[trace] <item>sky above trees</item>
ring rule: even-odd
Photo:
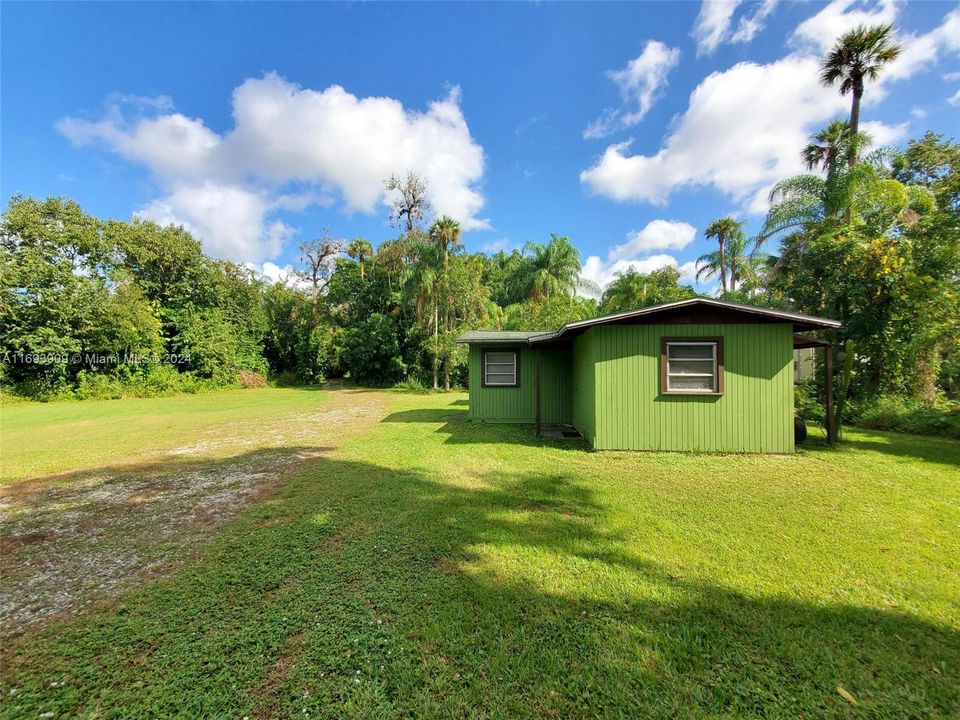
[[[460,221],[468,250],[490,252],[548,239],[551,232],[567,234],[582,252],[584,276],[603,287],[617,271],[675,266],[692,282],[694,259],[714,246],[702,236],[709,221],[727,213],[759,230],[772,183],[803,171],[801,152],[811,133],[849,112],[849,100],[818,83],[818,61],[840,33],[862,22],[895,22],[905,51],[866,92],[861,127],[879,144],[900,143],[929,129],[955,136],[960,115],[960,6],[950,3],[852,2],[802,3],[756,2],[577,5],[5,4],[2,31],[2,194],[70,195],[95,215],[182,223],[201,239],[208,254],[255,265],[271,277],[297,261],[297,245],[327,227],[338,237],[393,238],[384,180],[414,169],[428,179],[433,208]]]

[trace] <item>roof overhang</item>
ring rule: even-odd
[[[794,332],[841,328],[841,323],[835,320],[785,311],[759,307],[699,297],[617,313],[566,324],[557,332],[470,331],[457,338],[455,342],[467,344],[547,344],[564,342],[594,326],[613,324],[650,324],[660,322],[665,324],[714,323],[774,323],[791,324]],[[794,348],[830,345],[814,338],[794,334]],[[797,345],[799,337],[804,344]]]
[[[798,349],[815,348],[820,347],[827,348],[831,347],[831,343],[811,337],[800,334],[793,334],[793,348]]]
[[[608,324],[637,324],[675,321],[679,318],[688,324],[694,314],[713,315],[703,323],[730,322],[732,318],[739,318],[739,322],[790,323],[795,331],[822,329],[836,329],[842,325],[839,321],[791,312],[758,307],[707,298],[692,298],[685,300],[621,312],[566,324],[558,332],[539,334],[530,340],[531,344],[550,342],[583,332],[591,327]],[[724,316],[728,319],[719,319]]]

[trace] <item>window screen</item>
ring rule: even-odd
[[[684,342],[667,342],[666,355],[667,366],[666,375],[666,392],[703,393],[718,393],[717,354],[717,342]]]
[[[486,351],[484,355],[484,384],[488,386],[517,386],[517,353],[513,351]]]

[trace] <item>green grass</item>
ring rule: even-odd
[[[956,717],[960,695],[960,442],[848,429],[840,450],[813,444],[797,456],[706,456],[659,453],[588,453],[576,444],[534,439],[530,428],[468,424],[462,396],[392,394],[387,419],[288,480],[280,491],[227,525],[199,559],[177,574],[78,619],[27,635],[5,650],[0,715],[13,718],[39,715],[115,717],[508,717],[819,718]],[[838,686],[854,696],[857,706],[840,696]]]
[[[115,400],[40,402],[13,402],[0,404],[0,447],[3,461],[0,467],[0,484],[36,476],[84,469],[114,462],[146,461],[163,456],[166,451],[180,444],[191,442],[201,433],[229,435],[233,424],[256,420],[267,424],[289,414],[314,408],[328,394],[315,388],[263,388],[235,390],[168,397]]]

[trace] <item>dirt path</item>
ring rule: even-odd
[[[344,439],[361,433],[386,415],[386,396],[380,393],[334,387],[331,397],[310,414],[296,413],[270,423],[245,422],[205,431],[191,444],[170,449],[164,459],[153,463],[110,467],[28,480],[0,488],[0,615],[3,637],[18,634],[36,623],[64,617],[111,598],[145,578],[170,572],[187,552],[207,541],[218,524],[236,515],[246,504],[264,498],[277,487],[283,476],[337,447]]]

